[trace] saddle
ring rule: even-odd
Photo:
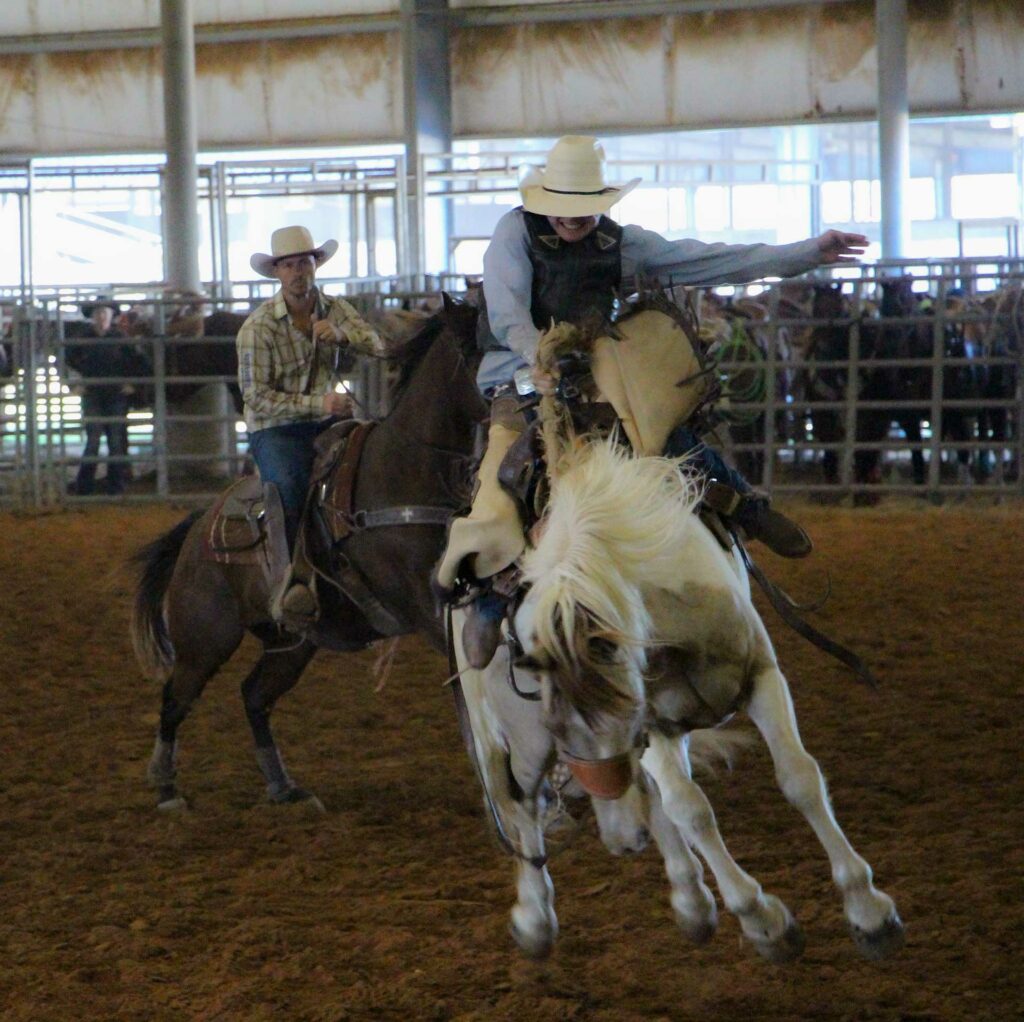
[[[204,559],[223,564],[261,567],[271,592],[276,581],[283,577],[290,562],[285,531],[283,509],[277,489],[273,484],[264,484],[258,476],[252,475],[238,479],[219,497],[212,510],[209,524],[203,536],[202,551]]]

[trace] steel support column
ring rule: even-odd
[[[899,259],[908,257],[909,219],[903,198],[909,178],[909,113],[907,75],[907,43],[908,33],[907,0],[876,0],[876,40],[878,71],[878,105],[881,207],[881,253],[883,259]]]
[[[161,0],[166,158],[162,212],[166,282],[171,291],[198,294],[202,291],[198,257],[199,239],[194,23],[193,0]],[[159,486],[168,475],[191,486],[197,475],[218,477],[226,474],[233,436],[227,390],[222,384],[204,386],[191,397],[171,407],[159,400],[154,404],[157,418],[164,407],[171,414],[172,422],[154,422],[154,437],[166,436],[166,455],[208,456],[208,460],[184,460],[168,465],[157,442],[157,475]],[[209,422],[210,416],[219,417],[224,422]]]
[[[451,152],[452,134],[448,8],[447,0],[401,0],[401,21],[403,68],[404,131],[406,150],[408,244],[401,271],[415,276],[418,287],[426,266],[426,224],[425,183],[422,162],[424,154]],[[430,222],[431,249],[447,254],[450,231],[447,202],[440,223]]]
[[[173,230],[165,230],[167,282],[174,289],[196,293],[200,290],[198,255],[199,237],[197,199],[197,142],[195,88],[195,63],[192,0],[161,0],[165,129],[167,156],[165,179],[163,216],[165,224],[173,226]]]

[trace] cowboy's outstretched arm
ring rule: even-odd
[[[693,239],[667,239],[655,232],[633,225],[626,225],[623,230],[622,254],[624,278],[638,272],[663,282],[694,286],[748,283],[768,276],[789,277],[803,273],[821,264],[821,254],[817,237],[783,245],[706,243]]]

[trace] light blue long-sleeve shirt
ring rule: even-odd
[[[621,245],[622,279],[636,275],[666,283],[695,286],[747,283],[768,276],[787,277],[797,275],[821,265],[817,238],[779,246],[764,244],[743,245],[709,244],[693,239],[670,240],[636,225],[624,225]],[[478,370],[477,382],[482,392],[509,381],[517,369],[534,363],[540,332],[534,325],[530,311],[533,271],[529,256],[529,236],[521,207],[507,212],[499,221],[484,256],[483,285],[491,331],[504,350],[487,351]]]

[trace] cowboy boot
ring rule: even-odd
[[[813,548],[810,538],[800,525],[780,512],[770,507],[770,501],[767,496],[752,491],[743,493],[726,484],[713,480],[708,483],[703,503],[721,514],[727,523],[739,526],[748,538],[762,542],[777,555],[788,558],[805,558]]]
[[[477,488],[469,515],[453,521],[449,531],[447,548],[434,574],[439,585],[445,592],[453,589],[464,561],[477,578],[487,578],[512,564],[526,547],[523,528],[515,502],[499,483],[498,472],[506,453],[521,433],[493,420],[489,428],[487,448],[478,471]],[[501,622],[504,615],[504,601],[485,593],[468,605],[462,636],[463,651],[471,667],[482,670],[491,662],[500,639]]]
[[[296,636],[306,634],[316,626],[321,611],[316,593],[316,580],[315,571],[306,553],[305,530],[305,519],[300,522],[298,535],[294,544],[293,554],[287,571],[272,602],[271,611],[274,620]]]
[[[477,578],[488,578],[512,564],[522,552],[526,544],[519,512],[512,497],[501,486],[498,479],[498,471],[507,452],[518,437],[519,432],[493,420],[489,428],[487,449],[478,471],[477,488],[469,515],[453,520],[449,530],[447,548],[436,570],[436,579],[442,590],[451,591],[454,587],[463,561]]]

